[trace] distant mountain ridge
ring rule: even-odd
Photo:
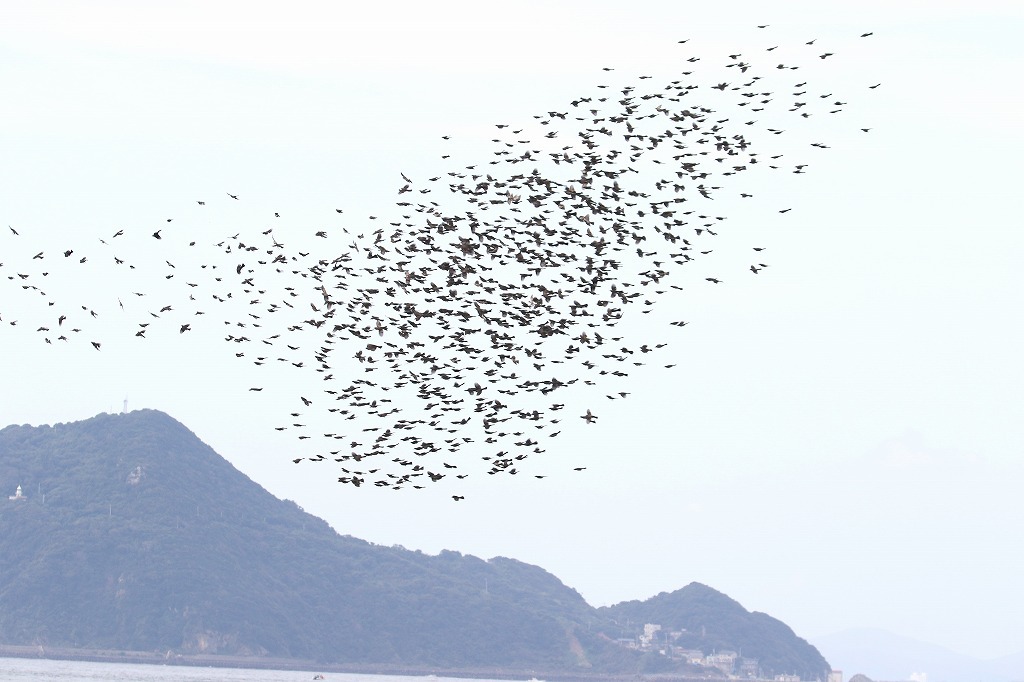
[[[636,626],[621,623],[621,613],[669,625],[694,621],[691,611],[698,601],[708,637],[688,640],[695,648],[734,648],[762,652],[764,672],[822,673],[828,669],[823,657],[782,623],[763,614],[749,614],[729,598],[705,586],[688,586],[675,601],[662,597],[598,610],[544,569],[507,558],[480,559],[448,550],[433,556],[342,536],[292,502],[279,500],[246,477],[173,418],[158,411],[145,410],[50,426],[11,426],[0,430],[0,488],[22,486],[22,498],[0,501],[0,643],[243,656],[268,656],[330,662],[456,668],[617,673],[657,672],[708,673],[653,651],[625,647],[617,640],[636,636]]]
[[[815,638],[815,642],[836,668],[848,673],[862,673],[873,680],[907,680],[913,674],[926,674],[928,682],[1021,682],[1024,678],[1024,652],[993,659],[980,659],[957,653],[943,647],[873,628],[860,628]]]

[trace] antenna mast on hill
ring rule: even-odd
[[[123,402],[123,410],[122,414],[127,414],[127,409],[128,403],[127,396],[126,396]]]

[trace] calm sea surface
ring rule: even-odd
[[[260,682],[304,682],[312,680],[315,673],[311,671],[291,671],[126,664],[33,659],[0,658],[0,681],[37,682],[49,681],[60,682],[133,681],[146,682],[228,682],[237,681]],[[325,682],[421,682],[437,680],[441,682],[468,682],[464,679],[355,674],[335,673],[324,673]]]

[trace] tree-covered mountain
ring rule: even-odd
[[[762,674],[773,676],[777,674],[797,674],[803,679],[825,679],[830,668],[828,663],[815,647],[799,637],[784,623],[764,613],[748,611],[736,601],[705,585],[693,583],[671,593],[662,593],[644,601],[630,601],[597,610],[599,614],[629,631],[646,623],[661,624],[664,639],[672,631],[671,646],[699,650],[707,654],[727,649],[741,656],[756,659]]]
[[[449,551],[433,556],[343,536],[290,501],[281,501],[243,475],[182,425],[162,412],[147,410],[49,426],[10,426],[0,431],[0,489],[12,493],[21,485],[22,499],[0,499],[0,643],[146,651],[287,657],[325,662],[558,671],[631,673],[643,670],[685,670],[687,665],[626,647],[615,641],[624,631],[615,622],[633,603],[598,610],[544,569],[506,558],[481,559]],[[775,647],[790,657],[800,650],[790,629],[762,614],[753,614],[764,650]],[[718,641],[735,648],[750,638],[740,621],[704,616]],[[784,670],[819,670],[818,656]],[[660,610],[650,610],[651,622],[671,623]]]

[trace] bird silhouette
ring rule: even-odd
[[[654,75],[623,76],[620,67],[599,67],[609,82],[537,113],[530,121],[493,124],[491,143],[467,164],[446,153],[420,185],[403,172],[392,203],[363,218],[305,228],[295,240],[316,238],[316,251],[262,225],[221,236],[192,235],[188,215],[154,212],[154,222],[176,214],[175,226],[145,239],[145,230],[117,230],[117,255],[106,242],[60,245],[66,259],[46,259],[50,246],[44,235],[10,233],[41,249],[4,282],[41,300],[43,310],[59,303],[58,327],[77,324],[95,334],[107,328],[95,310],[116,312],[146,344],[165,333],[185,345],[213,328],[252,372],[284,372],[292,378],[288,422],[270,428],[295,437],[303,451],[292,462],[329,462],[344,468],[339,483],[398,490],[455,484],[479,467],[489,475],[517,475],[542,462],[548,440],[584,426],[560,424],[563,414],[577,414],[590,428],[599,417],[579,403],[595,398],[624,399],[636,373],[681,367],[686,358],[652,359],[672,351],[639,320],[662,318],[655,333],[680,334],[690,322],[672,319],[683,296],[703,280],[727,288],[730,272],[747,271],[770,278],[766,263],[750,263],[747,242],[729,265],[729,240],[720,238],[733,205],[754,206],[753,178],[773,173],[806,173],[809,158],[830,145],[790,141],[812,115],[838,111],[847,98],[829,87],[795,80],[790,72],[804,64],[764,61],[775,47],[721,55],[730,76],[701,80],[699,56],[679,55],[687,70],[659,80]],[[101,305],[71,306],[40,288],[51,267],[80,278],[112,267],[122,287]],[[835,60],[814,39],[804,58],[826,70]],[[52,310],[34,327],[47,344]],[[344,214],[332,200],[321,209],[327,216]],[[275,388],[252,400],[283,399]],[[263,373],[247,391],[263,393]],[[140,309],[130,292],[151,304]],[[176,256],[187,246],[191,261]]]

